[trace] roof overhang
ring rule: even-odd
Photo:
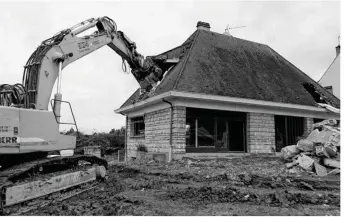
[[[340,119],[340,114],[332,112],[324,108],[319,107],[302,105],[267,101],[251,99],[223,96],[204,94],[174,91],[170,91],[165,93],[161,94],[119,109],[115,110],[116,113],[127,114],[137,114],[144,113],[156,110],[160,108],[169,107],[162,99],[168,100],[172,102],[174,106],[181,106],[199,108],[234,111],[262,113],[268,113],[278,115],[283,115],[324,118],[324,119],[331,118]]]

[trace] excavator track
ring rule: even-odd
[[[7,190],[14,186],[27,183],[32,182],[32,179],[38,179],[39,181],[42,174],[46,176],[42,179],[52,178],[58,172],[69,170],[73,169],[76,171],[79,169],[85,170],[85,167],[78,168],[80,162],[88,162],[88,164],[102,166],[106,169],[108,165],[106,160],[90,155],[74,155],[76,156],[62,157],[57,157],[41,159],[23,163],[11,167],[0,172],[0,212],[3,213],[5,207],[13,205],[24,201],[34,199],[29,197],[22,199],[18,200],[18,202],[13,202],[13,198],[7,198]],[[82,176],[86,176],[91,172],[86,171]],[[72,183],[69,187],[73,187],[79,183],[72,185]],[[41,195],[42,196],[52,193],[48,191],[47,194]],[[73,174],[72,172],[63,175]],[[28,188],[32,188],[32,186],[28,186]],[[62,189],[67,189],[67,186]],[[43,184],[41,188],[44,188]],[[41,187],[41,184],[38,185]],[[61,180],[62,178],[58,178]]]

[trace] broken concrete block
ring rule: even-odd
[[[337,151],[338,151],[336,146],[329,142],[328,142],[326,143],[325,143],[324,147],[326,151],[330,157],[335,157],[337,153]]]
[[[330,119],[322,121],[324,125],[334,126],[337,125],[337,121],[334,119]]]
[[[297,147],[296,145],[290,145],[292,146],[287,146],[281,149],[281,152],[284,159],[289,159],[295,156],[299,153],[300,153],[300,151]]]
[[[326,125],[330,126],[334,126],[337,125],[337,121],[334,119],[328,119],[330,120],[325,120],[321,122],[313,124],[313,128],[321,128],[325,126]]]
[[[339,151],[334,159],[340,162],[340,154]]]
[[[328,175],[335,175],[340,173],[340,169],[339,168],[335,168],[337,169],[334,169],[329,172],[328,171]]]
[[[332,144],[336,146],[340,146],[340,132],[335,131],[331,131],[333,132],[332,137],[331,135],[328,141],[332,143]]]
[[[315,163],[320,163],[321,159],[322,158],[315,156],[310,157],[313,159]]]
[[[315,143],[321,143],[323,144],[327,142],[333,134],[333,132],[331,131],[326,131],[324,130],[320,132],[317,137]]]
[[[306,152],[311,151],[313,151],[314,147],[314,143],[313,142],[306,139],[301,139],[297,144],[297,148],[302,151]]]
[[[314,164],[315,170],[318,176],[325,176],[327,175],[327,171],[325,167],[316,162],[314,162]]]
[[[326,166],[338,168],[340,168],[340,162],[333,159],[326,158],[323,160],[323,164]]]
[[[297,161],[299,164],[299,166],[306,170],[312,170],[312,167],[314,163],[314,160],[306,155],[302,154],[300,154],[300,155],[297,160]]]
[[[317,156],[321,157],[325,157],[330,158],[329,154],[327,153],[323,145],[319,144],[318,143],[315,147],[315,151]]]
[[[294,161],[290,163],[286,163],[286,166],[288,169],[298,164],[298,162],[296,161]]]
[[[316,142],[317,142],[317,140],[319,133],[320,133],[318,129],[317,129],[315,130],[314,130],[310,133],[306,139],[309,141]]]
[[[301,169],[297,167],[292,167],[291,170],[290,168],[288,172],[291,174],[296,174],[301,173]]]
[[[329,126],[325,126],[324,125],[323,130],[327,131],[331,131],[340,133],[340,129],[339,131],[338,127]]]

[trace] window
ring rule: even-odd
[[[145,127],[144,118],[142,117],[136,117],[131,119],[131,136],[144,136],[145,132]]]
[[[238,112],[231,112],[215,110],[187,108],[186,113],[186,152],[226,152],[230,151],[239,152],[246,152],[246,147],[245,134],[246,113]]]

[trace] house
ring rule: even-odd
[[[181,45],[154,57],[155,61],[164,60],[161,66],[165,71],[161,82],[149,92],[141,92],[139,88],[116,112],[126,116],[126,154],[128,158],[136,156],[137,145],[145,145],[150,153],[166,153],[169,159],[179,159],[184,156],[207,155],[225,156],[229,155],[247,155],[253,153],[272,153],[279,152],[283,146],[294,144],[298,136],[311,131],[314,120],[333,118],[340,120],[340,115],[329,111],[321,107],[316,103],[324,103],[336,108],[340,108],[340,101],[334,96],[267,45],[257,43],[210,31],[210,27],[208,23],[199,22],[196,31]]]
[[[329,67],[325,72],[318,82],[321,85],[330,92],[334,94],[339,100],[340,98],[340,46],[339,44],[336,48],[336,56],[335,58]]]

